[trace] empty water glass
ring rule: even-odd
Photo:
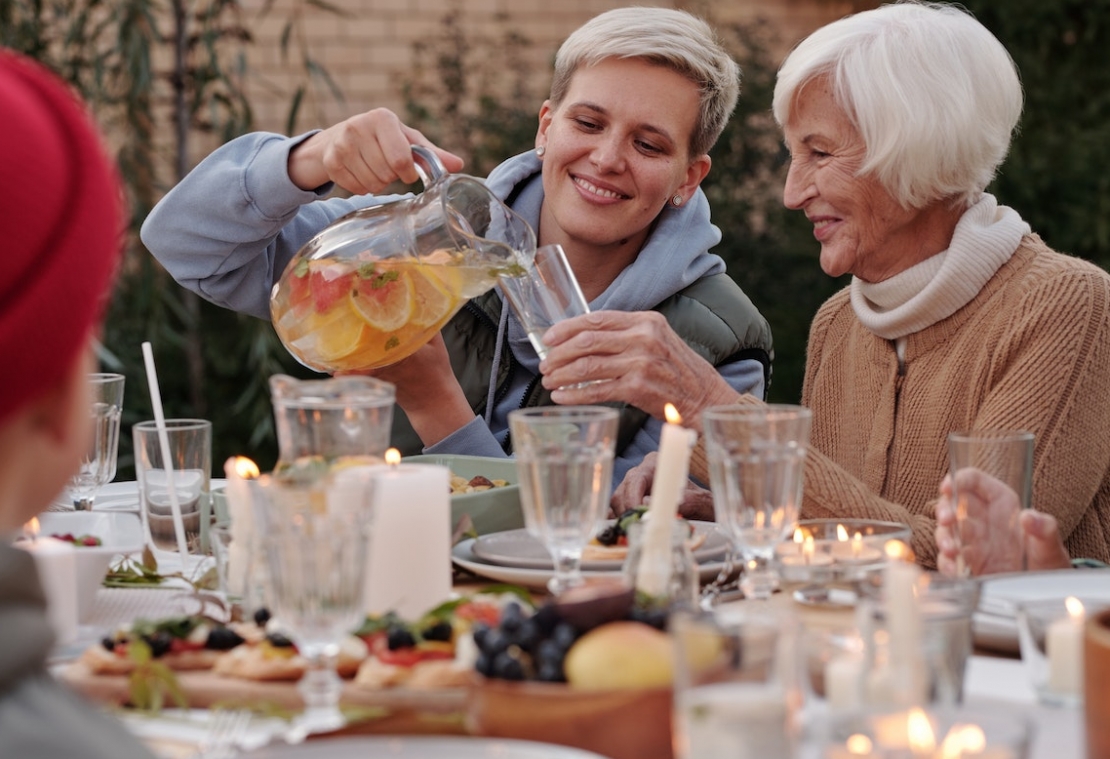
[[[555,564],[555,574],[548,584],[549,590],[556,594],[582,583],[580,564],[583,549],[596,529],[609,502],[618,418],[616,409],[597,406],[555,406],[512,411],[508,416],[520,481],[521,499],[527,531],[547,547]]]
[[[811,414],[809,409],[797,405],[772,404],[755,406],[735,405],[712,407],[703,411],[703,424],[716,520],[732,538],[743,561],[742,589],[747,597],[768,598],[778,585],[778,572],[774,565],[774,548],[795,531],[802,503],[804,462],[809,441]]]
[[[122,374],[110,373],[95,373],[87,375],[90,395],[90,413],[92,421],[92,435],[87,452],[81,461],[79,470],[71,479],[68,490],[75,510],[92,510],[97,491],[115,477],[117,466],[118,444],[125,378]]]
[[[251,482],[255,520],[260,527],[268,574],[267,601],[276,620],[288,633],[310,666],[298,684],[306,709],[297,722],[297,728],[306,733],[329,731],[342,726],[346,722],[338,707],[341,683],[335,669],[341,641],[363,621],[372,505],[372,476],[367,467],[350,467],[311,481],[284,480],[267,475]]]

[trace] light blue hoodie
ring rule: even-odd
[[[395,200],[399,196],[365,196],[322,200],[334,189],[330,184],[313,191],[301,191],[290,180],[286,169],[289,151],[311,134],[290,138],[275,134],[257,133],[241,137],[217,149],[164,197],[147,218],[141,230],[142,241],[180,284],[223,307],[269,319],[270,291],[291,258],[313,236],[337,218],[355,209]],[[636,260],[590,303],[591,310],[646,311],[701,278],[725,271],[723,260],[708,251],[722,239],[719,229],[711,223],[709,203],[700,188],[683,207],[666,206]],[[499,331],[526,372],[517,372],[515,385],[484,415],[432,446],[426,452],[503,456],[508,412],[518,407],[529,380],[537,371],[539,358],[508,308],[504,310]],[[538,228],[543,195],[540,160],[531,151],[511,158],[494,169],[485,183],[502,201],[515,193],[510,206],[534,228]],[[657,446],[662,422],[651,418],[620,455],[614,465],[614,482],[618,484],[626,472]],[[718,367],[720,373],[736,391],[763,397],[763,367],[758,361],[746,359]]]

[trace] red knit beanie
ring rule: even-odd
[[[71,370],[89,334],[101,321],[123,244],[124,223],[122,191],[118,176],[99,139],[97,129],[74,93],[59,79],[38,64],[11,51],[0,49],[0,348],[4,372],[0,402],[0,422],[61,379]]]

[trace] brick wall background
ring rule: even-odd
[[[483,44],[494,45],[509,31],[526,37],[527,69],[539,77],[548,77],[554,53],[567,34],[595,14],[630,3],[617,0],[328,0],[342,15],[331,13],[302,0],[246,0],[244,21],[253,36],[253,43],[245,46],[246,70],[245,83],[255,110],[255,125],[260,129],[283,132],[330,125],[352,114],[381,105],[402,113],[404,103],[401,87],[419,56],[414,56],[415,44],[443,34],[445,16],[452,13],[468,39],[484,40]],[[692,2],[661,2],[634,0],[635,4],[676,7],[689,10],[718,25],[766,20],[776,29],[783,53],[810,30],[856,9],[877,3],[846,0],[699,0]],[[307,51],[332,78],[345,97],[342,102],[334,98],[319,78],[312,83],[295,127],[287,131],[286,120],[292,95],[298,86],[308,83],[301,60],[302,51]],[[545,94],[549,79],[529,88]]]

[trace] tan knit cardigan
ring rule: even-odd
[[[934,507],[939,483],[948,470],[946,438],[950,431],[992,428],[1024,429],[1035,433],[1033,508],[1055,515],[1071,556],[1110,560],[1110,275],[1090,263],[1052,251],[1035,235],[1027,235],[1009,262],[999,270],[972,302],[946,319],[906,338],[905,367],[900,375],[893,343],[868,332],[854,315],[846,288],[824,303],[811,325],[802,403],[814,410],[811,450],[805,469],[804,517],[860,517],[906,522],[913,527],[913,547],[921,564],[932,568],[936,563]],[[700,443],[691,462],[691,475],[708,482],[704,447]],[[748,395],[740,403],[759,403]]]

